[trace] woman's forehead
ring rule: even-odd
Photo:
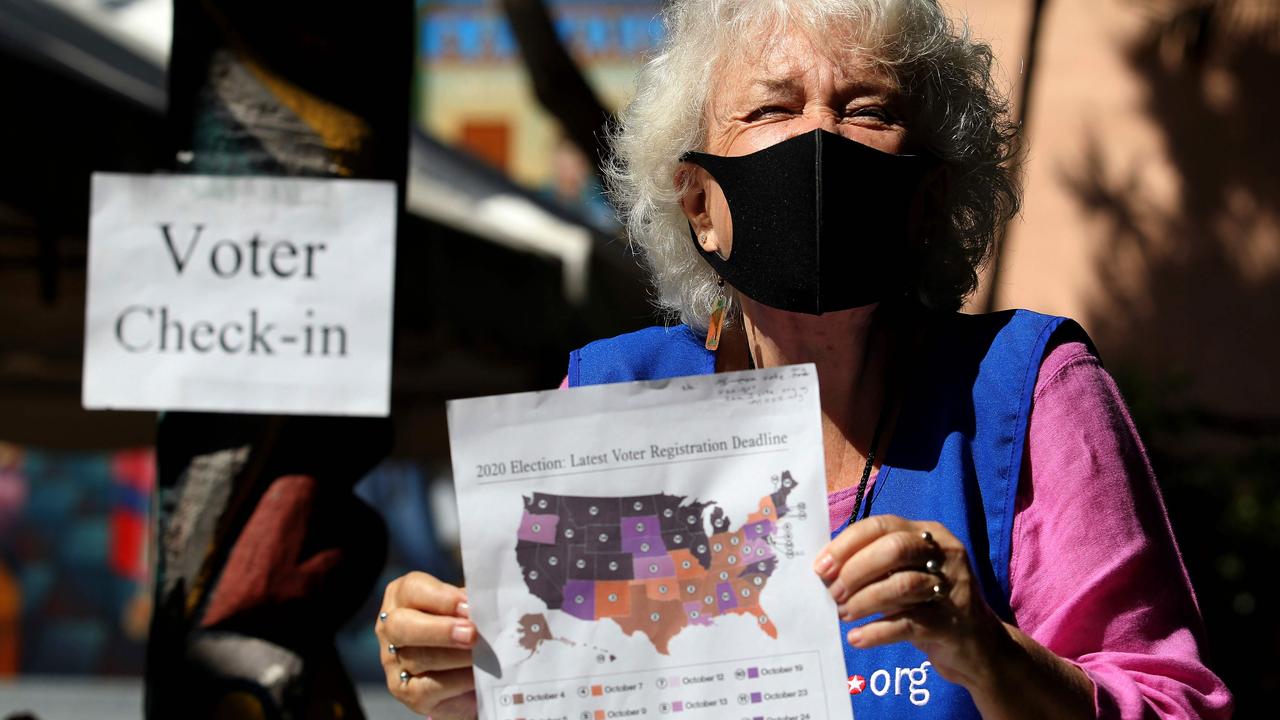
[[[827,37],[815,36],[792,25],[787,30],[756,33],[743,38],[729,60],[721,65],[713,82],[715,95],[726,98],[731,95],[776,93],[803,88],[805,83],[816,70],[833,69],[836,81],[840,84],[878,86],[890,91],[896,87],[892,78],[868,52],[849,42],[840,42],[834,33]]]

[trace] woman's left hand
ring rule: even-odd
[[[876,515],[851,524],[820,552],[814,567],[833,595],[843,621],[855,621],[877,613],[884,616],[849,632],[847,640],[852,646],[863,649],[903,641],[909,642],[927,655],[935,669],[948,680],[972,689],[989,681],[998,663],[995,656],[1012,642],[1004,624],[988,606],[972,573],[966,548],[946,527],[937,522],[913,521],[890,515]]]

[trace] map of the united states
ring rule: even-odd
[[[776,491],[760,498],[756,511],[734,530],[724,512],[712,502],[700,502],[669,494],[620,497],[563,496],[541,493],[525,496],[515,553],[529,591],[549,607],[584,621],[612,620],[627,634],[644,633],[658,652],[666,655],[669,641],[690,625],[711,625],[717,617],[729,614],[750,614],[764,633],[775,638],[778,632],[758,600],[777,565],[773,542],[779,520],[790,511],[785,501],[796,484],[789,472],[783,472]],[[704,516],[710,507],[709,530]]]

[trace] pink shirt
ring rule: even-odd
[[[1016,505],[1010,564],[1011,607],[1016,625],[1052,652],[1080,666],[1095,683],[1095,712],[1098,718],[1230,718],[1233,700],[1226,686],[1202,661],[1203,628],[1195,596],[1176,544],[1152,469],[1115,383],[1084,344],[1072,341],[1053,348],[1042,363],[1034,395]],[[852,511],[856,487],[829,494],[830,522],[834,531]]]

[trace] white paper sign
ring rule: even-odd
[[[817,379],[812,364],[764,370],[453,401],[447,406],[470,613],[484,641],[474,653],[480,717],[498,720],[539,717],[596,718],[849,718],[851,713],[835,604],[811,567],[817,551],[829,540]]]
[[[257,177],[149,176],[96,173],[92,181],[84,369],[82,402],[88,409],[139,409],[384,416],[389,412],[396,205],[396,188],[391,182]]]

